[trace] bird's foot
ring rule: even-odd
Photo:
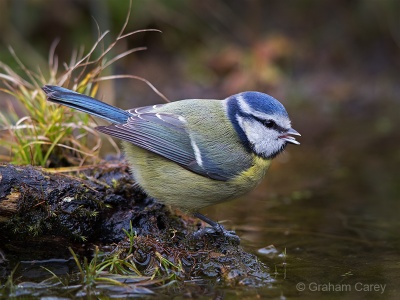
[[[222,236],[227,240],[233,243],[234,244],[239,245],[240,243],[240,239],[238,235],[237,235],[235,231],[229,231],[224,228],[224,226],[217,222],[213,221],[205,216],[195,212],[195,216],[205,222],[212,226],[210,227],[205,227],[200,229],[193,234],[193,235],[196,239],[204,237],[206,235],[217,235]]]
[[[234,232],[236,231],[230,231],[226,230],[223,226],[219,224],[220,225],[218,228],[210,227],[204,227],[193,233],[194,238],[199,239],[204,237],[205,236],[209,235],[216,236],[220,236],[236,245],[240,245],[240,240],[239,236]]]

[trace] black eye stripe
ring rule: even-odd
[[[275,121],[271,120],[264,120],[254,116],[252,117],[257,120],[259,122],[264,126],[268,128],[274,129],[275,130],[279,132],[285,132],[288,130],[278,125]],[[267,127],[267,122],[270,123],[272,123],[272,125],[268,125]]]

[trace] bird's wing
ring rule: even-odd
[[[203,176],[218,180],[225,181],[237,175],[231,168],[224,169],[224,162],[214,161],[210,155],[202,154],[208,151],[202,151],[201,147],[194,142],[188,133],[185,119],[179,115],[168,113],[159,112],[159,113],[152,112],[153,108],[152,106],[129,110],[132,115],[125,124],[115,124],[107,126],[100,126],[96,128],[99,131],[126,141],[162,156],[178,164],[187,169]]]

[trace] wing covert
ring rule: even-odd
[[[241,158],[235,163],[227,163],[221,154],[227,149],[227,145],[225,145],[219,140],[208,141],[208,145],[212,142],[212,148],[218,150],[211,152],[201,146],[207,143],[199,143],[194,134],[189,133],[187,122],[183,116],[167,112],[158,111],[155,106],[149,106],[128,110],[132,115],[125,124],[114,124],[107,126],[100,126],[96,128],[99,131],[131,143],[137,146],[157,154],[175,162],[185,168],[200,175],[217,180],[225,181],[237,175],[239,172],[248,167],[248,162]],[[165,106],[163,105],[156,105],[159,107]]]

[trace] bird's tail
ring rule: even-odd
[[[53,102],[67,106],[87,113],[91,115],[99,117],[113,123],[125,123],[131,115],[129,112],[100,101],[88,96],[58,86],[46,85],[41,88],[46,94],[48,100]]]

